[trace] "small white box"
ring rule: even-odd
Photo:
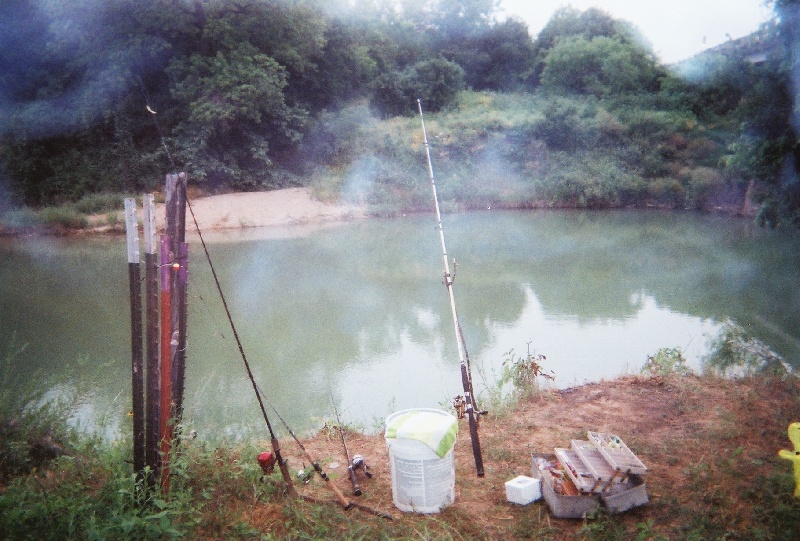
[[[521,505],[526,505],[541,498],[541,480],[525,476],[519,476],[505,483],[506,498],[509,502]]]

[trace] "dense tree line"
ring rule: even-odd
[[[355,157],[338,154],[349,135],[339,129],[352,120],[353,107],[361,105],[380,119],[413,114],[419,96],[431,113],[451,108],[461,90],[528,93],[624,102],[638,95],[664,111],[689,111],[700,120],[733,129],[739,134],[723,165],[743,178],[759,181],[764,223],[798,222],[797,165],[800,161],[792,73],[797,74],[798,0],[775,0],[776,31],[786,42],[762,67],[734,59],[713,59],[705,77],[694,80],[681,78],[659,62],[635,28],[599,10],[560,9],[534,40],[520,19],[498,20],[499,0],[9,0],[0,7],[0,112],[0,202],[38,205],[74,199],[93,191],[137,192],[154,186],[169,169],[191,170],[193,181],[208,189],[266,189],[301,183],[315,167]],[[577,112],[556,99],[543,111],[547,120],[532,133],[551,148],[568,150],[589,141],[575,133]]]

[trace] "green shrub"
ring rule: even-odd
[[[55,398],[47,398],[50,387],[40,374],[22,374],[14,370],[16,360],[23,355],[27,345],[17,346],[12,339],[0,364],[0,481],[7,481],[17,475],[24,474],[63,454],[70,435],[66,424],[80,402],[80,392],[62,392]]]
[[[38,212],[39,217],[42,225],[46,227],[57,227],[69,229],[78,229],[88,227],[88,218],[73,208],[67,207],[47,207]]]
[[[540,389],[539,379],[554,380],[553,370],[545,371],[542,362],[547,360],[544,355],[530,352],[530,343],[525,357],[517,356],[512,348],[504,354],[505,359],[502,364],[502,374],[498,383],[500,387],[511,384],[514,394],[522,398],[539,393]]]
[[[764,343],[748,334],[743,327],[731,321],[726,321],[718,335],[710,341],[709,354],[704,357],[703,364],[705,370],[718,373],[725,376],[744,376],[759,373],[778,375],[784,375],[790,370],[780,355],[773,351]]]
[[[83,214],[97,214],[122,209],[124,202],[124,196],[120,194],[103,193],[101,194],[93,194],[87,195],[71,205],[74,210]]]
[[[691,371],[686,364],[686,360],[680,348],[661,348],[654,355],[649,356],[641,371],[644,374],[652,376],[664,376],[677,375],[681,376],[688,375]]]

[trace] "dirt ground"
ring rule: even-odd
[[[620,515],[626,523],[636,524],[649,521],[668,529],[680,526],[682,508],[698,510],[711,495],[728,494],[730,501],[726,506],[737,522],[747,521],[749,510],[742,494],[750,488],[749,481],[768,476],[782,465],[788,473],[792,467],[777,458],[778,449],[791,447],[786,431],[789,423],[800,419],[800,390],[795,377],[787,381],[752,379],[738,381],[709,377],[658,377],[630,376],[564,390],[546,390],[519,403],[513,411],[493,412],[481,419],[479,432],[486,476],[477,478],[466,418],[461,420],[455,451],[456,473],[456,502],[443,511],[470,518],[475,536],[494,539],[507,537],[510,526],[532,515],[542,518],[560,533],[555,538],[572,540],[584,521],[552,517],[543,499],[524,507],[507,502],[504,483],[519,475],[531,476],[531,453],[552,453],[555,447],[570,447],[571,439],[587,439],[587,430],[618,434],[649,468],[644,477],[650,502]],[[414,520],[393,506],[388,449],[382,434],[368,436],[345,430],[350,454],[363,454],[374,476],[370,479],[361,478],[362,497],[353,498],[341,442],[336,430],[324,428],[305,444],[312,456],[321,464],[344,494],[355,501],[393,514],[397,520]],[[307,485],[298,485],[302,494],[331,499],[331,493],[318,477]],[[290,464],[303,464],[307,462],[292,442],[283,445]]]
[[[187,211],[187,231],[194,231],[193,213],[201,230],[215,230],[303,225],[360,218],[365,216],[367,211],[362,207],[345,203],[326,203],[313,198],[310,189],[298,187],[262,192],[235,193],[206,196],[193,196],[190,192],[189,199],[191,212]],[[162,229],[165,221],[163,205],[156,205],[156,226]]]

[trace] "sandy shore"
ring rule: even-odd
[[[310,188],[289,188],[264,192],[235,193],[198,198],[190,201],[191,208],[201,230],[217,230],[315,224],[359,218],[366,216],[365,208],[349,204],[331,204],[312,199]],[[165,221],[164,205],[158,205],[156,212],[157,227],[163,228]],[[194,229],[193,217],[187,210],[187,229]]]

